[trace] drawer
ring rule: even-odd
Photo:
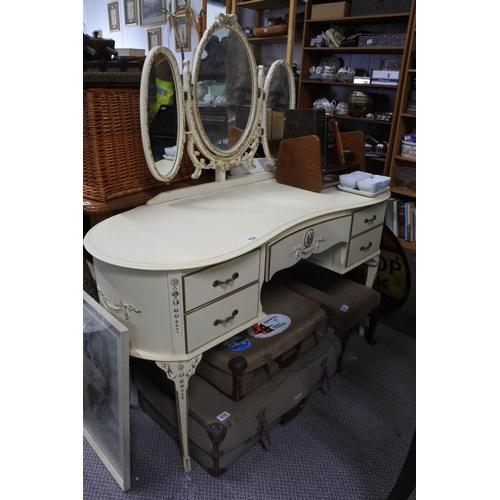
[[[195,273],[183,277],[185,300],[185,313],[204,304],[220,298],[223,296],[258,280],[259,274],[260,250],[257,250],[222,264],[207,268]]]
[[[386,202],[381,203],[356,212],[353,215],[353,222],[351,236],[355,236],[363,232],[374,228],[374,227],[384,223],[386,207]]]
[[[266,280],[269,280],[278,271],[292,266],[298,262],[301,258],[308,258],[310,255],[322,252],[342,242],[348,244],[351,224],[351,215],[334,219],[298,230],[276,242],[269,245],[268,252],[269,265],[266,275]]]
[[[185,319],[187,351],[189,352],[197,348],[239,326],[257,316],[258,312],[259,298],[259,285],[257,283],[230,295],[207,306],[186,315]]]
[[[354,238],[352,238],[350,243],[347,261],[347,267],[348,267],[363,259],[373,254],[379,250],[383,227],[383,223],[377,227]]]

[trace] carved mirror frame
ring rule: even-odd
[[[250,164],[259,145],[260,139],[259,120],[262,100],[258,78],[258,72],[254,56],[244,31],[238,23],[237,16],[233,14],[226,15],[219,12],[214,23],[205,32],[196,50],[193,60],[193,71],[190,71],[188,59],[184,61],[183,70],[183,82],[186,101],[186,113],[189,130],[187,138],[187,146],[189,155],[195,167],[195,171],[191,178],[198,178],[203,169],[215,169],[220,180],[225,177],[220,175],[229,170],[234,166],[243,163]],[[208,42],[215,33],[226,28],[236,35],[241,43],[248,60],[251,84],[251,106],[246,127],[241,136],[234,146],[227,150],[220,149],[209,139],[201,120],[198,104],[198,92],[199,70],[204,52]]]
[[[184,60],[182,78],[175,57],[168,48],[161,46],[156,47],[149,51],[143,67],[140,90],[140,111],[141,135],[146,161],[153,176],[160,181],[169,182],[176,176],[179,170],[186,146],[194,166],[193,179],[197,179],[204,169],[212,169],[216,171],[215,181],[225,181],[225,173],[233,167],[242,164],[253,167],[252,161],[262,138],[263,149],[268,162],[275,166],[277,159],[273,157],[269,147],[266,114],[270,91],[275,77],[284,69],[288,78],[289,90],[289,108],[294,109],[296,92],[293,73],[289,64],[282,60],[275,61],[271,66],[264,81],[263,66],[257,68],[251,47],[243,30],[238,23],[236,15],[219,13],[215,21],[210,28],[206,30],[195,52],[192,75],[189,60]],[[225,28],[232,30],[242,44],[242,49],[248,59],[251,84],[251,102],[248,120],[245,129],[232,148],[226,150],[220,149],[210,141],[203,125],[198,107],[198,88],[199,76],[198,72],[206,45],[215,32]],[[149,125],[151,77],[158,57],[164,57],[170,67],[177,114],[177,147],[171,168],[161,160],[155,161],[152,149]]]
[[[147,164],[153,176],[158,180],[168,182],[172,180],[177,174],[179,170],[184,150],[185,138],[185,113],[180,72],[175,57],[168,48],[161,46],[157,46],[150,50],[146,58],[143,68],[140,87],[140,111],[141,133],[142,143]],[[162,159],[157,163],[154,159],[151,143],[149,120],[150,103],[149,102],[150,80],[157,58],[163,54],[170,67],[174,86],[174,92],[177,114],[177,144],[176,151],[171,170],[162,172]],[[169,165],[165,163],[165,167]]]
[[[287,109],[295,109],[296,96],[295,83],[292,69],[289,63],[284,60],[277,60],[270,67],[265,79],[263,90],[263,94],[261,112],[262,143],[264,152],[267,159],[272,165],[276,165],[277,159],[273,155],[270,149],[269,142],[269,137],[268,122],[266,118],[266,115],[269,102],[271,87],[276,78],[280,76],[281,71],[284,71],[288,79],[289,95],[289,100]]]

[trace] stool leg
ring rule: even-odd
[[[380,313],[378,310],[374,310],[368,315],[369,321],[369,325],[367,330],[364,336],[366,342],[371,345],[376,345],[377,341],[374,337],[374,332],[380,318]]]
[[[337,370],[336,368],[337,373],[341,373],[343,369],[342,364],[342,358],[346,349],[347,344],[350,334],[350,332],[342,332],[338,331],[340,332],[335,332],[341,342],[341,351],[337,364]]]

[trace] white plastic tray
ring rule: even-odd
[[[361,191],[358,189],[354,189],[345,187],[339,184],[337,187],[340,190],[360,195],[368,197],[374,197],[382,193],[390,190],[390,186],[383,189],[373,193],[365,192],[366,191]]]

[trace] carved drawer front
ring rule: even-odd
[[[386,201],[377,205],[372,206],[354,213],[353,218],[353,222],[351,236],[355,236],[361,233],[374,228],[379,225],[384,223],[386,207]]]
[[[356,237],[351,239],[349,247],[347,262],[348,267],[378,251],[379,249],[383,227],[383,223],[377,227]]]
[[[308,258],[310,255],[322,252],[335,245],[342,242],[348,243],[351,224],[351,216],[345,216],[306,227],[291,234],[276,242],[269,245],[269,264],[265,279],[269,280],[277,271],[293,266],[302,258]]]
[[[197,348],[239,326],[257,316],[258,312],[259,298],[259,285],[257,283],[239,291],[229,295],[222,299],[186,315],[185,321],[187,342],[187,351],[189,352]]]
[[[217,299],[227,294],[258,280],[259,274],[259,270],[260,252],[257,250],[227,262],[207,268],[184,277],[185,305],[185,311],[188,312],[206,303]]]

